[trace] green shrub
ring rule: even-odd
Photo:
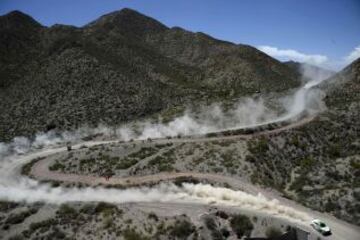
[[[127,229],[124,230],[123,235],[124,239],[127,240],[149,240],[151,239],[139,233],[132,229],[127,228]]]
[[[230,221],[230,225],[233,230],[236,234],[239,239],[243,237],[244,235],[248,237],[250,236],[253,229],[253,225],[251,221],[248,216],[243,215],[240,214],[233,216]]]
[[[268,149],[269,151],[268,141],[265,137],[261,137],[256,141],[249,141],[247,142],[248,150],[252,153],[254,154],[259,153],[265,153]]]
[[[111,211],[117,210],[115,211],[119,210],[118,209],[116,205],[104,202],[99,202],[95,208],[95,212],[97,213],[101,213]]]
[[[328,151],[329,156],[330,154],[330,157],[335,158],[337,158],[341,156],[341,148],[339,144],[334,144],[331,146],[330,147]]]
[[[353,159],[350,161],[350,166],[355,169],[360,169],[360,161],[357,161]]]
[[[39,161],[44,159],[44,157],[40,157],[38,158],[37,158],[33,160],[27,164],[24,165],[21,170],[21,174],[24,175],[29,175],[33,166],[35,166],[33,165]]]
[[[0,201],[0,212],[6,212],[12,209],[17,207],[18,205],[18,203],[11,202],[5,201]]]
[[[54,165],[49,166],[49,170],[52,171],[56,171],[61,170],[62,172],[65,168],[65,165],[60,163],[57,161],[53,164]]]
[[[24,240],[25,239],[22,235],[18,234],[19,235],[15,235],[9,238],[9,240]]]
[[[152,219],[157,222],[159,219],[157,215],[155,213],[151,212],[150,214],[149,212],[148,218],[151,219]]]
[[[58,214],[62,216],[62,217],[66,217],[70,218],[77,215],[77,210],[66,204],[62,204],[59,209],[58,212]]]
[[[58,222],[54,219],[50,219],[46,220],[43,220],[45,221],[31,223],[29,227],[31,229],[29,230],[36,231],[38,229],[46,229],[46,230],[50,228],[51,226],[56,224]]]
[[[218,226],[217,225],[214,219],[210,217],[206,217],[205,219],[205,223],[206,227],[210,230],[214,230],[217,229]]]
[[[281,230],[272,226],[272,227],[267,228],[265,233],[268,238],[273,239],[271,238],[276,238],[282,235],[282,234]]]
[[[307,158],[303,158],[300,162],[300,166],[305,169],[309,169],[315,165],[316,161],[311,157],[305,157]]]
[[[181,220],[183,221],[176,221],[176,222],[172,229],[170,234],[173,236],[184,239],[188,237],[190,235],[195,231],[195,226],[194,228],[193,224],[186,220]]]
[[[5,224],[17,224],[21,223],[28,217],[37,212],[37,209],[31,209],[29,210],[14,214],[10,214],[10,216],[6,219]]]

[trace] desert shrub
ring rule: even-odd
[[[247,142],[248,150],[252,153],[254,154],[259,153],[265,153],[268,149],[269,151],[268,140],[266,138],[262,137],[255,141],[249,141]]]
[[[66,204],[62,204],[59,209],[58,212],[58,214],[63,216],[76,215],[77,213],[76,209],[75,209],[70,206]]]
[[[216,216],[218,216],[223,219],[228,219],[229,217],[229,216],[226,212],[222,211],[217,211],[216,214]]]
[[[138,160],[129,158],[125,158],[123,159],[116,164],[116,169],[127,169],[132,166],[136,164],[137,162],[138,164]]]
[[[296,135],[292,137],[290,141],[290,143],[294,145],[295,147],[299,147],[300,145],[300,143],[298,138]]]
[[[245,161],[253,163],[255,163],[256,159],[255,158],[253,155],[246,155],[245,160]]]
[[[152,219],[157,222],[159,219],[157,215],[155,213],[151,212],[150,214],[149,212],[148,218],[151,219]]]
[[[219,230],[215,230],[211,231],[211,234],[212,240],[224,240],[224,238],[222,234]]]
[[[341,156],[341,148],[339,144],[333,144],[333,145],[329,147],[328,152],[329,156],[333,158],[337,158]]]
[[[170,234],[173,236],[184,239],[188,237],[188,236],[194,232],[195,228],[193,225],[193,224],[186,220],[181,220],[183,221],[176,221],[176,222],[172,229]]]
[[[207,228],[211,231],[211,235],[213,240],[223,240],[223,236],[221,232],[218,229],[218,227],[214,219],[210,217],[206,217],[205,220],[205,224]]]
[[[233,230],[236,234],[238,238],[242,238],[244,235],[248,237],[249,237],[253,229],[253,225],[251,221],[248,217],[244,215],[239,214],[234,216],[233,216],[230,221],[230,225]]]
[[[85,204],[85,206],[84,204],[80,210],[81,213],[88,214],[94,214],[95,212],[95,206],[92,204]]]
[[[293,191],[298,192],[302,191],[304,185],[306,185],[308,181],[307,175],[303,174],[304,175],[301,175],[294,180],[290,186],[290,190],[295,190]]]
[[[37,158],[33,160],[27,164],[24,165],[21,170],[21,174],[24,175],[29,175],[33,166],[34,166],[34,164],[43,159],[44,159],[44,157],[40,157],[38,158]]]
[[[34,214],[38,211],[35,209],[31,209],[29,210],[14,214],[10,214],[10,216],[6,219],[5,224],[17,224],[22,223],[25,219],[33,214]]]
[[[190,176],[191,177],[184,176],[183,177],[179,177],[175,178],[174,183],[177,186],[181,187],[183,183],[189,183],[198,184],[199,182],[199,180]]]
[[[334,202],[330,200],[328,200],[325,205],[324,208],[325,206],[325,210],[326,212],[330,212],[334,211],[339,208],[338,204],[337,204]]]
[[[118,211],[118,209],[116,205],[108,203],[103,202],[99,202],[95,208],[95,212],[98,213],[105,213],[109,212]]]
[[[11,202],[5,201],[0,201],[0,212],[6,212],[12,209],[17,207],[18,205],[18,203]]]
[[[149,240],[151,239],[145,236],[140,233],[139,233],[132,229],[127,228],[127,229],[124,230],[123,234],[122,234],[125,240]]]
[[[57,161],[53,164],[54,165],[49,166],[49,170],[52,171],[56,171],[61,170],[62,172],[65,168],[65,165]]]
[[[316,162],[312,157],[305,157],[307,158],[303,158],[300,162],[300,166],[305,169],[308,169],[314,166]]]
[[[60,231],[59,229],[55,227],[54,229],[53,227],[53,232],[49,233],[46,237],[46,239],[65,239],[66,236],[64,232]]]
[[[45,220],[40,222],[35,222],[31,223],[29,227],[31,231],[36,231],[38,229],[44,229],[46,230],[50,228],[51,226],[56,224],[58,222],[54,219],[47,219],[49,220]]]
[[[205,224],[208,229],[211,230],[217,229],[218,226],[217,225],[214,219],[210,217],[206,217],[205,220]]]
[[[15,235],[9,238],[9,240],[24,240],[25,239],[22,235],[18,234],[19,235]]]
[[[360,161],[357,161],[353,159],[350,161],[350,166],[355,169],[360,169]]]
[[[282,234],[281,230],[275,227],[271,226],[272,227],[267,228],[265,232],[266,236],[271,239],[274,238],[276,238],[282,235]]]
[[[222,227],[220,231],[222,235],[226,240],[230,235],[230,233],[228,229],[224,227],[223,228]]]

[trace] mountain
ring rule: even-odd
[[[288,61],[283,63],[288,66],[300,74],[307,78],[312,79],[326,79],[330,77],[335,74],[335,72],[330,70],[313,65],[305,63],[303,63],[292,61]]]
[[[339,73],[330,78],[326,81],[320,86],[327,94],[326,101],[327,106],[332,110],[345,110],[352,106],[357,105],[359,108],[360,98],[360,58],[352,63]],[[357,112],[360,110],[357,108]]]
[[[318,210],[328,212],[353,224],[360,225],[360,189],[360,146],[359,141],[360,123],[359,119],[360,113],[360,58],[341,71],[323,82],[319,87],[325,94],[324,100],[327,109],[310,122],[295,129],[280,132],[269,137],[256,139],[252,145],[256,146],[260,144],[270,146],[263,151],[254,151],[249,158],[253,162],[252,168],[258,170],[252,177],[254,182],[278,188],[285,196],[298,201],[307,206]]]
[[[171,111],[178,106],[185,106],[192,103],[220,101],[224,101],[259,92],[283,91],[300,85],[300,75],[287,66],[248,45],[235,44],[215,39],[203,33],[195,33],[176,27],[170,28],[156,20],[130,9],[125,9],[105,15],[82,27],[69,26],[58,24],[48,27],[43,26],[27,15],[16,10],[0,17],[0,112],[0,140],[7,140],[20,135],[30,136],[39,131],[45,131],[56,128],[60,130],[76,128],[85,124],[95,126],[100,123],[115,125],[125,121],[137,119],[166,111]]]

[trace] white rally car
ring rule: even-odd
[[[315,220],[312,220],[310,224],[314,229],[320,233],[325,236],[331,235],[331,231],[329,227],[325,223],[318,219],[313,219]]]

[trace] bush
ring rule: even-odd
[[[276,238],[282,235],[282,233],[280,229],[274,227],[271,227],[267,228],[267,229],[265,233],[267,237],[271,239],[272,238]]]
[[[54,219],[50,219],[46,220],[43,220],[45,221],[31,223],[29,227],[31,231],[36,231],[36,230],[41,228],[48,229],[53,225],[54,225],[58,222]]]
[[[265,153],[268,149],[269,151],[268,140],[266,138],[262,137],[255,141],[249,141],[248,144],[248,148],[250,152],[254,154],[259,153]]]
[[[303,158],[300,162],[300,166],[305,169],[309,169],[314,166],[316,162],[315,161],[312,157],[305,157],[307,158]]]
[[[335,158],[337,158],[341,156],[341,148],[339,144],[334,144],[331,146],[330,147],[328,151],[329,156],[330,154],[330,157]]]
[[[136,232],[135,230],[127,228],[127,229],[124,230],[123,235],[124,239],[127,240],[151,240],[148,237],[144,236],[141,234]]]
[[[95,208],[93,204],[85,204],[80,210],[81,213],[87,214],[91,215],[95,213]]]
[[[108,203],[103,202],[99,202],[95,208],[95,212],[98,213],[100,213],[111,212],[115,210],[117,211],[118,209],[116,205]]]
[[[33,214],[34,214],[38,211],[35,209],[29,209],[31,210],[24,211],[16,214],[12,214],[6,219],[5,224],[17,224],[22,223],[25,219]]]
[[[52,171],[56,171],[61,170],[62,172],[65,168],[65,165],[62,164],[57,161],[53,164],[54,165],[49,166],[49,170]]]
[[[360,169],[360,161],[357,161],[353,159],[350,161],[350,166],[355,169]]]
[[[10,236],[9,240],[24,240],[25,238],[21,235],[15,235],[11,237]]]
[[[214,219],[210,217],[206,217],[205,220],[205,224],[208,229],[211,230],[217,229],[218,226],[217,225]]]
[[[224,229],[223,227],[220,231],[223,237],[226,239],[230,236],[230,233],[228,229],[224,227]]]
[[[59,209],[58,214],[63,215],[76,215],[77,213],[76,209],[73,208],[66,204],[62,204]]]
[[[173,228],[171,231],[171,235],[177,237],[182,238],[186,238],[195,231],[195,228],[192,223],[188,222],[190,221],[182,220],[184,221],[177,221],[173,227]]]
[[[247,216],[238,214],[232,217],[230,221],[230,225],[233,230],[236,234],[239,239],[243,237],[244,235],[248,237],[250,236],[253,229],[253,225],[251,221]]]
[[[18,205],[18,203],[11,202],[5,201],[0,201],[0,212],[7,212],[12,209],[17,207]]]
[[[155,213],[151,212],[153,213],[149,213],[148,218],[151,219],[152,219],[157,222],[159,219],[158,217]]]

